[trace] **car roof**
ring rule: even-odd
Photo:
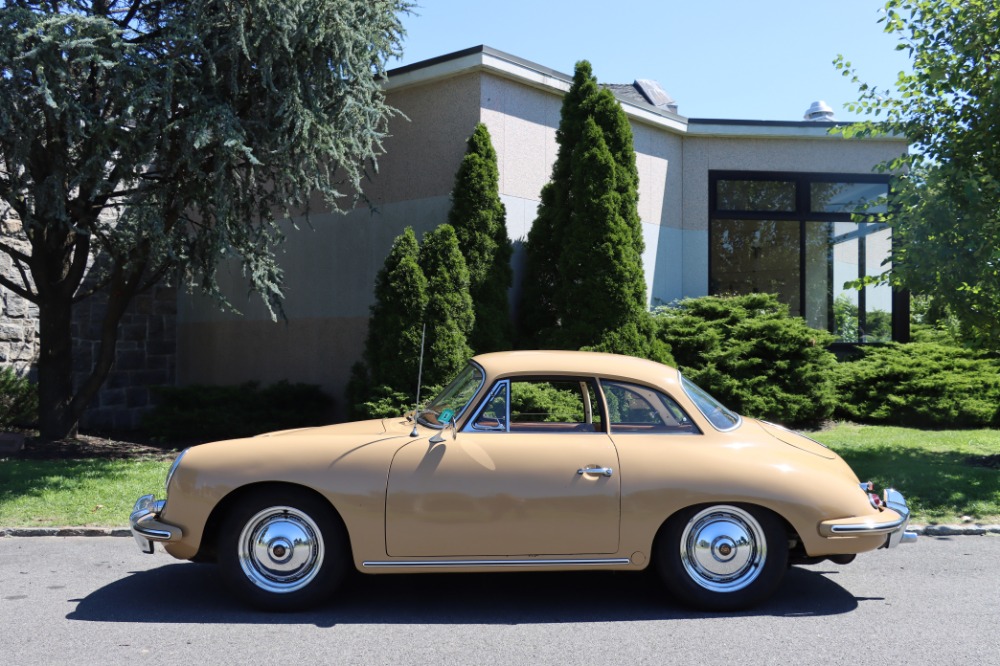
[[[597,376],[642,382],[660,386],[676,384],[678,380],[678,372],[675,368],[652,361],[634,357],[597,352],[553,350],[495,352],[476,356],[472,360],[481,366],[489,377],[512,375],[543,375],[548,374],[590,376]]]

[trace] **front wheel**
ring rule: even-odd
[[[298,491],[270,489],[253,495],[230,512],[223,525],[218,558],[222,576],[231,589],[245,602],[265,610],[287,611],[305,609],[324,601],[341,581],[346,571],[347,547],[342,527],[332,508],[323,499]]]
[[[781,581],[788,563],[788,537],[780,520],[773,514],[763,509],[730,505],[716,505],[688,509],[671,518],[664,526],[659,539],[656,556],[658,569],[666,586],[677,599],[696,608],[713,611],[733,611],[753,606],[772,594]]]

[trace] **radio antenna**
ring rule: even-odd
[[[422,372],[424,357],[424,347],[426,331],[426,322],[424,322],[422,328],[419,363],[418,370],[418,378],[413,423],[413,428],[410,434],[411,437],[418,437],[419,433],[417,427],[417,412],[420,407]]]

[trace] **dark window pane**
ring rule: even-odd
[[[795,182],[784,181],[718,180],[717,185],[717,210],[729,211],[795,212]]]
[[[712,224],[710,287],[713,294],[777,293],[781,301],[788,304],[792,315],[801,315],[800,290],[800,235],[798,222],[778,221],[715,220]]]
[[[888,183],[812,182],[810,186],[810,195],[811,199],[810,212],[883,214],[887,212]]]

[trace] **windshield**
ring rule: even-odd
[[[681,382],[685,392],[705,417],[717,429],[721,431],[731,430],[740,424],[741,417],[728,409],[705,391],[681,375]]]
[[[465,410],[473,397],[482,385],[484,378],[484,372],[476,365],[470,362],[446,388],[423,409],[418,411],[417,418],[419,422],[430,427],[441,428],[453,421],[457,421]]]

